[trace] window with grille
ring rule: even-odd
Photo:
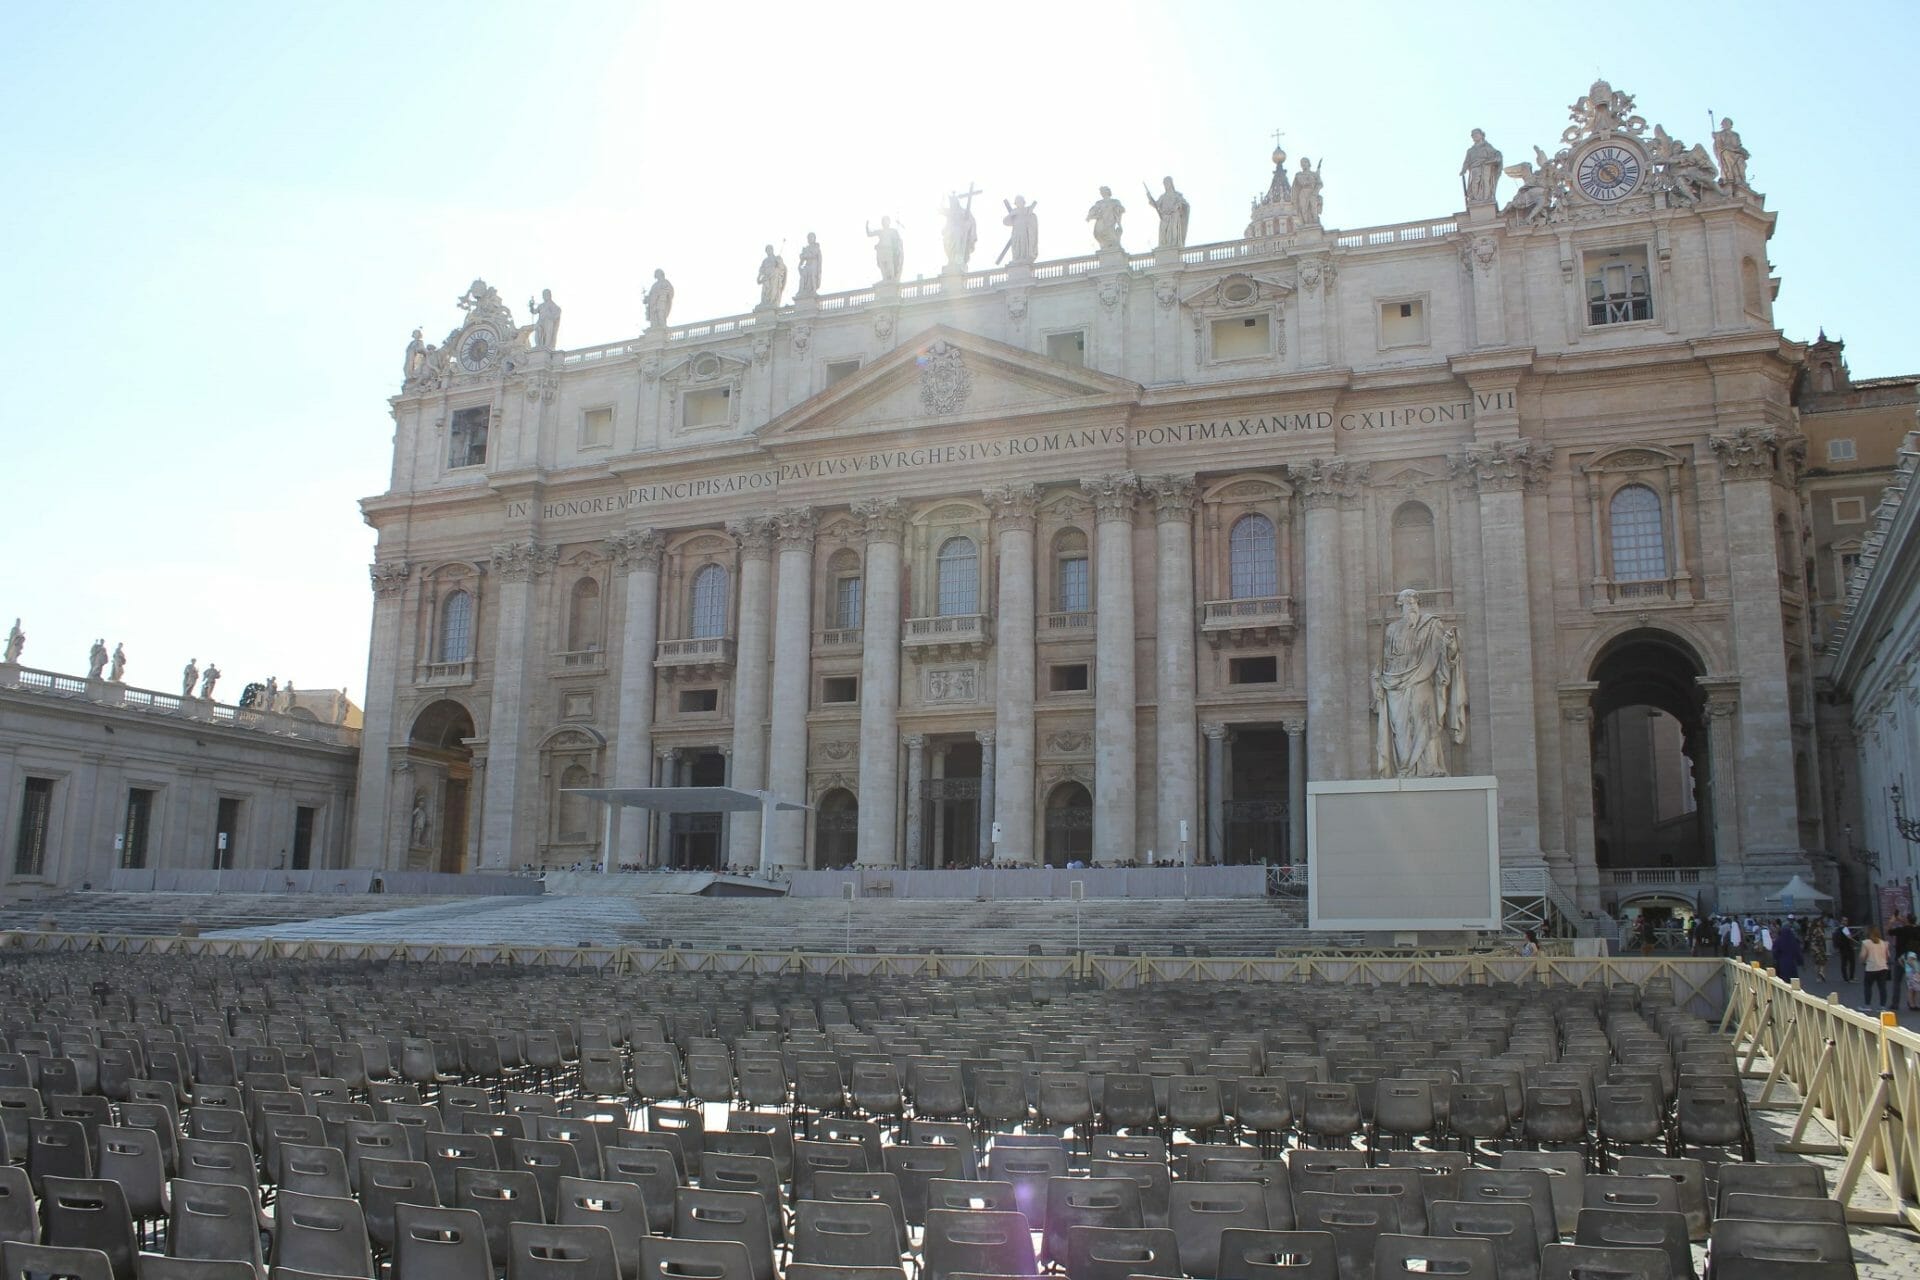
[[[690,638],[716,638],[725,635],[727,613],[728,577],[725,567],[709,563],[695,574],[692,582],[689,633]]]
[[[1610,506],[1612,578],[1619,582],[1658,580],[1668,576],[1661,503],[1659,496],[1651,488],[1636,484],[1623,487],[1614,494]]]
[[[485,465],[490,421],[490,409],[484,405],[455,410],[452,415],[449,433],[448,467],[453,468],[480,466]]]
[[[438,661],[444,663],[466,662],[471,656],[473,612],[473,602],[470,594],[462,590],[456,590],[447,597],[442,606],[442,612]]]
[[[1638,249],[1586,254],[1585,271],[1590,325],[1596,326],[1648,320],[1652,318],[1652,302],[1646,250]]]
[[[1241,517],[1232,527],[1229,540],[1230,566],[1230,596],[1234,599],[1276,597],[1278,590],[1274,523],[1264,515],[1253,513]]]
[[[28,776],[25,780],[23,801],[17,834],[14,874],[18,876],[39,876],[43,874],[50,825],[54,779]]]
[[[863,606],[863,578],[858,575],[843,575],[836,580],[834,601],[833,624],[836,629],[849,630],[862,628]]]
[[[1067,556],[1059,561],[1059,591],[1057,607],[1060,612],[1085,612],[1090,610],[1090,563],[1086,555],[1080,554]]]
[[[120,862],[121,867],[127,869],[140,869],[146,866],[151,826],[154,791],[136,788],[129,791]]]
[[[937,557],[937,612],[939,616],[973,615],[979,612],[979,582],[977,549],[972,539],[954,536],[941,545]]]

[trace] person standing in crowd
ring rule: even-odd
[[[1867,939],[1859,946],[1859,960],[1863,977],[1863,1004],[1869,1012],[1874,1006],[1874,992],[1876,987],[1880,990],[1883,1008],[1891,1012],[1895,1006],[1890,981],[1889,949],[1877,926],[1867,929]]]
[[[1806,963],[1814,970],[1820,982],[1827,983],[1828,945],[1828,933],[1826,918],[1822,918],[1808,922],[1804,944]]]
[[[1773,935],[1772,944],[1772,962],[1776,974],[1782,981],[1792,981],[1799,977],[1802,958],[1802,946],[1792,927],[1792,918],[1783,921]]]
[[[1913,950],[1907,950],[1901,955],[1902,983],[1905,993],[1905,1005],[1908,1010],[1920,1010],[1920,955]]]
[[[1832,936],[1833,949],[1839,961],[1841,981],[1850,983],[1855,980],[1858,943],[1854,933],[1846,918],[1842,916]]]

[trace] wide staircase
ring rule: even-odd
[[[274,895],[74,892],[42,896],[0,907],[0,931],[41,929],[43,920],[52,919],[57,930],[64,932],[176,936],[189,923],[201,931],[261,929],[287,923],[446,903],[448,898],[366,895],[284,894]],[[484,900],[462,898],[453,900],[465,904]]]

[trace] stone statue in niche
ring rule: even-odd
[[[946,269],[950,271],[965,271],[977,243],[977,221],[971,211],[971,198],[979,192],[970,188],[966,193],[950,193],[944,217],[943,243],[946,255]]]
[[[1719,165],[1722,185],[1731,193],[1748,189],[1746,167],[1750,154],[1743,144],[1739,134],[1735,131],[1730,118],[1722,118],[1719,129],[1713,134],[1714,149]]]
[[[878,231],[867,223],[866,234],[875,240],[875,252],[881,283],[896,284],[900,281],[904,263],[904,247],[900,231],[888,216],[883,216]]]
[[[123,682],[126,665],[126,659],[123,643],[117,641],[111,656],[107,680],[116,683]]]
[[[1093,224],[1093,234],[1100,252],[1121,252],[1122,221],[1125,210],[1123,204],[1113,197],[1110,187],[1103,186],[1099,188],[1100,198],[1090,208],[1085,219]]]
[[[216,664],[210,662],[202,674],[202,679],[200,697],[204,700],[212,700],[215,686],[222,674]]]
[[[759,268],[756,280],[760,287],[760,307],[779,307],[788,279],[788,270],[784,261],[775,251],[773,245],[769,244],[765,246],[765,255]]]
[[[1320,228],[1323,202],[1322,195],[1322,179],[1324,168],[1324,158],[1319,170],[1313,169],[1310,159],[1302,157],[1299,170],[1293,179],[1293,195],[1295,207],[1303,227]]]
[[[1038,258],[1038,242],[1037,203],[1029,205],[1023,196],[1017,195],[1012,202],[1002,201],[1007,211],[1002,223],[1010,228],[1009,239],[996,261],[1009,260],[1012,265],[1032,265]]]
[[[550,290],[542,289],[541,299],[537,304],[529,298],[528,309],[534,319],[534,349],[548,351],[557,350],[557,334],[561,317],[561,308],[553,301]]]
[[[7,636],[4,651],[4,662],[10,665],[18,663],[27,637],[21,626],[21,619],[17,617]]]
[[[1461,169],[1465,199],[1468,205],[1496,203],[1497,182],[1503,166],[1503,155],[1487,141],[1483,130],[1476,128],[1471,131],[1472,144],[1465,155]]]
[[[795,296],[797,300],[813,299],[818,296],[821,279],[821,249],[815,233],[809,231],[807,239],[798,254],[798,283]]]
[[[649,329],[658,329],[666,326],[673,305],[674,289],[661,268],[653,272],[653,282],[644,296],[644,307]]]
[[[1175,187],[1173,178],[1168,176],[1163,178],[1163,192],[1157,197],[1148,185],[1143,183],[1149,205],[1155,209],[1159,219],[1158,247],[1164,249],[1180,249],[1184,247],[1188,231],[1190,208],[1188,201]]]
[[[409,822],[409,843],[412,848],[430,848],[433,825],[428,796],[425,788],[415,788]]]
[[[88,674],[88,680],[100,680],[109,662],[109,653],[104,644],[104,638],[99,638],[91,645]]]
[[[1395,599],[1401,615],[1386,630],[1381,665],[1371,671],[1369,708],[1375,717],[1375,772],[1378,777],[1447,777],[1446,742],[1464,743],[1467,729],[1467,693],[1457,630],[1421,608],[1418,591],[1403,588]]]
[[[183,670],[182,675],[182,697],[192,697],[195,684],[199,680],[200,673],[196,659],[190,659]]]

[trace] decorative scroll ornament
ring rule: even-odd
[[[377,596],[393,596],[404,590],[411,573],[411,566],[406,560],[375,562],[369,566],[371,585]]]
[[[648,528],[623,531],[609,540],[609,546],[616,568],[630,572],[637,570],[659,570],[664,548],[664,537],[655,530]]]
[[[972,377],[959,347],[944,340],[936,340],[917,358],[921,372],[920,393],[923,406],[928,414],[940,415],[958,412],[969,398],[972,386]]]
[[[1482,492],[1502,492],[1520,489],[1543,478],[1551,462],[1553,449],[1529,438],[1480,446],[1471,446],[1449,460],[1454,478],[1468,480]]]
[[[1645,119],[1634,112],[1635,100],[1632,95],[1615,90],[1605,79],[1594,81],[1586,95],[1569,106],[1569,113],[1572,123],[1564,130],[1560,140],[1566,146],[1592,138],[1623,135],[1637,138],[1645,134],[1648,125]]]
[[[505,581],[523,581],[546,574],[557,564],[560,552],[558,547],[543,547],[532,540],[497,545],[491,551],[491,567],[495,575]]]

